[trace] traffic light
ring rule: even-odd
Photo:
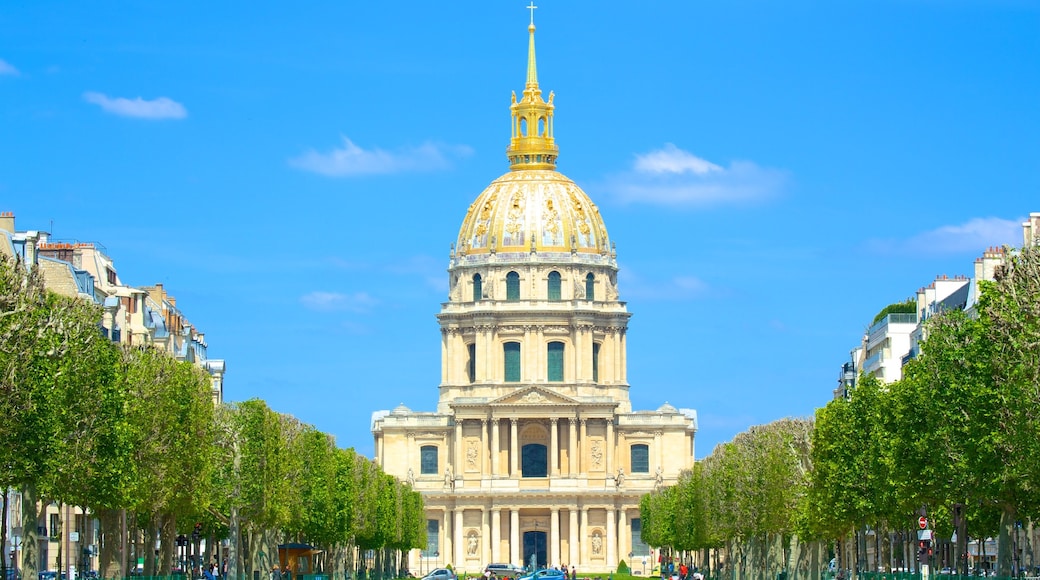
[[[931,544],[929,540],[919,540],[918,545],[918,558],[919,562],[926,562],[932,554]]]

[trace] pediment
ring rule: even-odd
[[[559,405],[579,405],[578,401],[570,397],[565,396],[548,389],[537,386],[531,386],[491,401],[489,404],[493,406],[536,406]]]

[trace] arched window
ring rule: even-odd
[[[553,271],[548,274],[548,300],[553,301],[557,301],[561,300],[561,276],[559,272]]]
[[[648,445],[644,444],[633,444],[630,449],[631,471],[633,473],[649,473],[649,454]]]
[[[549,342],[547,352],[547,381],[564,381],[564,342]]]
[[[473,301],[480,301],[482,298],[482,279],[480,274],[474,274],[472,279],[473,281]]]
[[[531,477],[546,477],[548,472],[547,449],[545,445],[539,444],[527,444],[522,447],[521,454],[522,462],[521,467],[522,473],[522,477],[526,478]]]
[[[503,344],[504,358],[504,380],[507,382],[519,382],[521,379],[521,350],[519,342],[509,342]]]
[[[592,349],[592,378],[593,382],[599,382],[599,360],[601,343],[594,343]]]
[[[507,273],[506,280],[506,299],[509,301],[518,301],[520,298],[520,281],[519,274],[514,271]]]
[[[421,460],[420,473],[424,475],[435,475],[439,472],[438,467],[438,447],[431,445],[426,445],[421,447]]]
[[[475,382],[476,350],[476,346],[474,342],[467,345],[468,356],[467,365],[467,376],[470,383]]]
[[[595,278],[592,273],[588,273],[585,279],[585,299],[590,301],[595,300]]]

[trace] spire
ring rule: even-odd
[[[535,37],[534,39],[535,27],[533,21],[533,9],[532,12],[532,20],[529,26],[529,46],[527,72],[527,81],[525,89],[538,89],[536,60],[535,51]],[[532,2],[531,8],[536,8]]]
[[[548,103],[542,98],[537,79],[533,14],[536,7],[532,1],[528,8],[531,12],[531,21],[528,28],[529,34],[529,43],[526,85],[523,92],[519,102],[513,92],[511,109],[512,119],[512,136],[507,152],[512,170],[539,169],[554,170],[558,150],[553,137],[553,95],[550,91]]]

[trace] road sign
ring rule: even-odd
[[[918,520],[918,524],[920,529],[926,529],[928,524],[928,520],[925,516],[921,516]]]

